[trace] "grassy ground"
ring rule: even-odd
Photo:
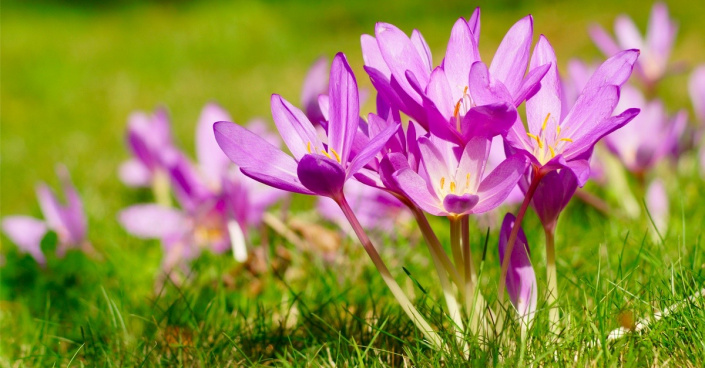
[[[473,4],[411,1],[396,5],[364,1],[346,5],[329,2],[280,2],[117,3],[97,8],[54,1],[31,4],[4,2],[2,14],[1,154],[1,214],[40,214],[32,189],[39,179],[56,185],[53,169],[56,162],[66,163],[84,200],[89,219],[89,236],[100,255],[99,261],[74,252],[41,268],[3,237],[0,300],[0,364],[4,366],[221,366],[230,364],[292,366],[461,365],[462,357],[453,351],[439,355],[426,347],[358,246],[348,239],[327,261],[317,252],[300,252],[271,232],[264,248],[275,267],[239,266],[229,257],[205,256],[196,263],[186,285],[154,287],[162,251],[157,242],[144,242],[127,235],[115,221],[115,213],[127,205],[150,200],[150,193],[126,189],[116,178],[117,165],[128,156],[124,147],[124,125],[130,111],[164,105],[171,111],[176,139],[190,153],[198,111],[208,101],[217,100],[241,123],[257,116],[268,117],[268,94],[278,92],[296,102],[305,70],[316,57],[346,51],[361,84],[370,86],[361,68],[359,34],[372,32],[376,21],[392,22],[407,31],[421,29],[439,61],[453,21],[472,12]],[[472,365],[501,364],[639,366],[649,365],[698,366],[705,364],[705,314],[702,301],[688,305],[643,333],[609,344],[602,341],[612,329],[680,301],[704,287],[702,192],[705,186],[690,155],[676,165],[663,165],[656,173],[665,179],[671,200],[670,230],[660,239],[651,235],[647,216],[634,220],[603,214],[575,200],[559,223],[557,238],[559,285],[565,329],[557,340],[549,337],[544,303],[532,330],[521,363],[517,326],[509,324],[504,339],[473,340]],[[599,58],[584,29],[593,20],[609,27],[615,15],[628,11],[643,28],[650,10],[639,2],[499,2],[483,5],[481,48],[486,60],[511,23],[530,12],[535,16],[535,34],[544,33],[552,41],[563,68],[570,57]],[[442,300],[426,251],[415,230],[401,227],[394,236],[378,235],[383,256],[401,284],[439,327],[448,325],[441,311]],[[669,4],[681,27],[673,59],[693,63],[705,60],[701,19],[705,6],[682,1]],[[545,289],[543,241],[538,220],[531,214],[525,223],[541,288]],[[486,296],[495,296],[497,274],[496,229],[490,235],[482,287]],[[672,111],[687,105],[684,74],[667,79],[661,91]],[[484,226],[473,226],[475,255],[483,254]],[[448,225],[438,219],[433,226],[444,234]],[[405,266],[423,290],[402,272]],[[304,210],[310,202],[298,199],[296,205]]]

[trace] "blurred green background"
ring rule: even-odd
[[[629,13],[643,30],[652,4],[639,1],[496,1],[484,3],[410,0],[403,2],[358,1],[345,3],[324,1],[246,1],[150,2],[128,1],[101,2],[99,6],[90,1],[4,1],[2,12],[1,156],[2,164],[0,212],[4,215],[18,213],[40,215],[33,188],[40,179],[55,185],[54,164],[65,162],[84,198],[90,222],[113,228],[115,212],[129,204],[133,192],[117,181],[117,165],[128,156],[124,142],[124,130],[128,114],[135,109],[148,110],[164,105],[170,110],[177,142],[192,153],[194,128],[200,110],[207,101],[218,101],[241,123],[258,116],[269,118],[268,96],[274,92],[298,102],[301,83],[310,64],[320,55],[331,57],[340,50],[346,53],[362,86],[370,86],[362,68],[359,34],[373,32],[375,21],[391,22],[407,32],[419,28],[432,48],[435,63],[439,63],[453,22],[460,16],[469,16],[475,6],[482,6],[481,50],[487,63],[506,30],[527,12],[535,16],[535,38],[543,32],[555,46],[562,69],[572,56],[596,59],[602,56],[587,37],[587,26],[596,21],[611,30],[614,17],[620,13]],[[705,32],[702,27],[705,2],[681,1],[668,3],[672,16],[681,23],[672,60],[685,62],[688,66],[705,61]],[[670,78],[665,84],[671,110],[689,105],[685,88],[686,73]]]

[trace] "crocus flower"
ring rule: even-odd
[[[58,237],[57,255],[62,256],[69,248],[82,248],[86,250],[91,250],[90,244],[86,238],[87,222],[82,202],[75,188],[71,182],[68,171],[60,165],[57,169],[57,174],[60,179],[66,201],[65,205],[61,204],[53,191],[45,183],[41,183],[36,187],[37,196],[44,219],[42,220],[27,216],[7,216],[2,219],[2,228],[6,235],[23,251],[29,253],[39,264],[46,264],[46,259],[40,248],[41,241],[48,231],[54,231]]]
[[[380,94],[388,103],[411,117],[423,127],[442,138],[462,144],[477,135],[491,136],[504,133],[515,119],[517,106],[534,90],[547,68],[537,69],[524,78],[530,48],[533,20],[528,16],[516,23],[509,31],[500,45],[489,68],[481,62],[478,47],[480,24],[478,7],[469,20],[459,19],[453,28],[444,60],[442,65],[433,69],[430,51],[420,33],[415,29],[410,38],[392,24],[378,23],[375,29],[375,37],[363,34],[361,41],[365,66],[373,84]]]
[[[616,116],[611,116],[619,99],[620,87],[628,78],[639,53],[636,49],[623,51],[604,62],[593,74],[586,84],[577,100],[567,113],[563,110],[561,86],[554,51],[545,37],[541,35],[533,53],[530,65],[531,69],[547,64],[552,65],[541,81],[541,89],[526,102],[526,112],[528,124],[528,133],[519,118],[507,135],[508,150],[524,152],[531,160],[536,172],[542,175],[559,168],[566,168],[573,171],[581,187],[589,177],[589,159],[594,146],[602,137],[623,126],[638,114],[639,109],[629,109]]]
[[[689,80],[689,91],[696,118],[705,126],[705,64],[702,64],[693,71]]]
[[[633,87],[627,85],[623,87],[617,110],[628,107],[635,107],[641,109],[642,113],[629,124],[605,137],[608,148],[622,161],[628,170],[638,174],[642,174],[648,171],[670,152],[677,148],[678,142],[686,127],[687,121],[687,113],[684,109],[676,113],[673,117],[669,117],[661,100],[657,99],[647,102],[639,91]]]
[[[134,157],[123,163],[119,169],[119,177],[126,185],[139,187],[152,185],[156,175],[165,171],[164,155],[166,151],[173,151],[173,147],[168,115],[164,109],[159,109],[151,116],[142,112],[136,112],[130,115],[128,120],[127,137],[127,144]]]
[[[196,151],[199,165],[194,165],[182,153],[174,156],[167,166],[169,177],[182,209],[176,209],[154,204],[136,205],[123,210],[119,215],[120,222],[131,234],[143,238],[161,239],[165,252],[163,267],[168,272],[177,267],[185,270],[189,261],[199,255],[202,249],[208,249],[219,254],[231,248],[237,260],[244,261],[248,257],[245,242],[248,228],[259,225],[266,209],[285,194],[237,174],[230,161],[217,146],[212,131],[212,123],[229,118],[229,114],[216,104],[208,104],[202,111],[196,131]],[[249,126],[266,138],[268,133],[261,122],[254,122]],[[275,144],[276,139],[267,138]]]
[[[533,319],[536,310],[537,302],[537,293],[538,291],[536,277],[531,263],[528,242],[522,228],[520,227],[516,242],[511,252],[508,271],[506,279],[506,289],[522,323],[527,327]],[[500,233],[499,242],[499,254],[500,264],[504,260],[506,249],[508,239],[515,222],[515,217],[511,213],[507,213],[503,221]]]
[[[571,170],[562,169],[552,171],[544,176],[539,183],[532,198],[531,205],[538,216],[544,228],[552,232],[555,228],[559,216],[562,211],[567,205],[578,187],[578,182],[576,177]],[[527,181],[521,181],[522,188],[525,192],[528,187]]]
[[[486,138],[476,137],[469,141],[459,156],[454,151],[454,145],[431,135],[431,138],[421,137],[419,143],[423,166],[423,171],[418,173],[408,168],[401,169],[394,174],[395,182],[414,203],[428,213],[438,216],[454,216],[486,212],[500,205],[516,185],[526,167],[526,159],[521,155],[514,155],[497,166],[493,172],[485,177],[484,173],[490,148],[490,141]]]
[[[215,137],[220,147],[230,159],[238,165],[244,174],[256,180],[279,189],[305,194],[314,194],[336,198],[341,196],[344,183],[370,161],[393,134],[398,130],[399,126],[392,126],[371,139],[355,156],[351,158],[351,151],[359,123],[359,99],[356,80],[343,54],[339,52],[334,59],[331,67],[328,98],[329,101],[327,143],[321,142],[312,124],[303,112],[278,95],[272,95],[271,102],[274,121],[283,139],[294,157],[289,156],[248,130],[237,125],[225,122],[219,122],[214,125]]]
[[[613,40],[601,26],[593,25],[590,29],[590,35],[597,46],[608,58],[625,49],[640,49],[641,53],[637,67],[637,73],[647,86],[652,86],[657,82],[667,73],[668,61],[675,39],[678,27],[669,17],[668,10],[666,4],[658,2],[653,5],[645,38],[641,34],[631,18],[626,15],[621,15],[615,21],[614,28],[617,41]]]

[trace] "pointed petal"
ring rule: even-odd
[[[605,30],[602,26],[595,24],[589,28],[589,34],[593,41],[603,54],[608,57],[612,56],[619,52],[621,49],[614,40]]]
[[[225,122],[219,122],[214,125],[215,137],[218,144],[227,156],[237,165],[241,167],[241,171],[256,180],[280,189],[306,194],[311,192],[301,184],[296,173],[297,169],[296,161],[263,139],[244,128],[236,124]]]
[[[452,91],[451,95],[456,100],[462,98],[470,70],[473,63],[480,60],[479,51],[466,21],[462,17],[456,21],[452,29],[445,56],[443,63],[443,67]]]
[[[45,222],[35,218],[26,216],[7,216],[2,219],[2,229],[9,239],[17,245],[22,251],[30,254],[38,263],[43,264],[46,262],[40,246],[42,240],[48,230],[47,226]]]
[[[639,55],[639,50],[632,49],[620,52],[606,60],[593,74],[588,81],[581,94],[587,94],[606,86],[611,85],[620,86],[628,80],[632,72],[635,63]]]
[[[87,228],[87,220],[84,212],[82,200],[72,182],[68,171],[64,165],[57,165],[57,175],[60,179],[62,188],[67,204],[61,213],[63,218],[63,221],[70,235],[69,242],[75,245],[82,243],[85,239]]]
[[[391,71],[387,65],[387,64],[382,56],[377,40],[371,35],[363,34],[361,37],[361,45],[363,58],[365,66],[376,70],[388,80],[391,78]]]
[[[474,40],[476,45],[479,47],[479,42],[481,26],[480,16],[481,14],[480,7],[476,7],[467,23],[473,35]]]
[[[362,151],[360,151],[348,166],[346,172],[346,178],[349,178],[356,173],[373,158],[380,153],[381,150],[390,138],[401,129],[401,125],[397,124],[388,125],[382,132],[372,138]]]
[[[537,304],[537,295],[538,291],[536,277],[530,259],[528,242],[522,228],[520,227],[518,235],[510,256],[509,265],[506,282],[506,289],[515,308],[520,318],[524,324],[530,324],[533,319]],[[505,216],[501,229],[499,243],[499,258],[501,264],[504,260],[507,243],[511,232],[516,220],[513,214],[509,213]]]
[[[142,204],[129,207],[121,211],[118,215],[118,220],[123,227],[131,234],[137,237],[150,239],[155,238],[162,239],[176,233],[180,233],[188,224],[183,212],[173,208],[169,208],[154,204]]]
[[[590,136],[592,131],[595,130],[600,123],[611,116],[619,100],[619,86],[609,85],[588,93],[581,94],[573,107],[560,124],[562,137],[567,137],[573,140],[573,143],[568,143],[565,152],[572,151],[578,146],[574,143],[586,136]]]
[[[482,137],[471,138],[466,145],[462,153],[457,169],[454,176],[455,182],[462,187],[461,183],[465,183],[468,191],[473,193],[477,192],[478,187],[484,175],[485,168],[489,154],[491,141],[486,138]]]
[[[530,69],[547,64],[551,65],[548,71],[541,81],[541,86],[539,91],[531,98],[526,103],[526,107],[527,121],[529,125],[529,131],[534,134],[538,134],[542,127],[543,123],[550,113],[555,123],[550,126],[551,131],[555,129],[556,124],[559,120],[561,116],[561,98],[562,94],[560,81],[557,67],[555,54],[551,45],[545,37],[541,35],[534,49],[530,65]]]
[[[135,159],[129,159],[121,164],[119,168],[118,175],[121,181],[125,184],[131,187],[145,187],[150,185],[151,175],[150,171],[139,161]]]
[[[310,144],[313,149],[321,149],[323,148],[318,138],[314,127],[302,111],[292,105],[276,93],[271,96],[271,110],[274,121],[281,136],[289,149],[297,160],[307,154],[307,148]]]
[[[517,107],[521,105],[526,99],[530,98],[539,90],[541,81],[549,70],[552,64],[545,64],[534,68],[530,68],[530,71],[524,79],[517,93],[513,97],[515,106]]]
[[[647,29],[646,43],[651,51],[661,59],[667,60],[673,45],[677,26],[670,20],[667,7],[665,3],[655,3],[653,6]]]
[[[336,151],[339,155],[343,163],[348,162],[348,158],[359,123],[359,100],[357,82],[349,65],[344,54],[338,53],[334,59],[331,68],[329,90],[328,94],[330,101],[328,136],[328,148]]]
[[[449,167],[445,157],[437,147],[426,137],[422,137],[418,140],[422,160],[430,182],[430,186],[434,188],[439,187],[442,180],[445,184],[443,185],[450,185],[451,179],[455,177],[454,173],[454,169]]]
[[[555,228],[557,220],[560,214],[569,202],[578,187],[578,180],[571,170],[562,169],[560,170],[555,170],[543,176],[537,187],[531,203],[544,228]]]
[[[518,154],[508,158],[500,164],[481,182],[476,193],[480,198],[479,203],[473,208],[472,213],[483,213],[493,209],[501,205],[516,185],[526,169],[527,161],[523,155]]]
[[[640,111],[639,109],[628,109],[619,115],[607,118],[602,118],[595,121],[597,121],[589,130],[585,129],[578,134],[574,134],[573,142],[568,144],[563,153],[567,161],[575,158],[592,149],[599,140],[606,135],[618,129],[628,123],[638,115]]]
[[[222,177],[230,164],[230,160],[228,158],[218,146],[213,131],[213,124],[218,121],[231,121],[229,114],[217,104],[213,103],[209,103],[203,109],[200,116],[196,131],[196,156],[202,173],[211,184],[219,183]]]
[[[492,76],[502,82],[513,96],[518,91],[527,68],[533,31],[533,17],[530,15],[523,18],[513,25],[507,33],[502,41],[495,54],[489,69]]]
[[[486,105],[473,107],[468,112],[463,118],[461,125],[463,142],[465,142],[474,137],[478,137],[491,138],[498,135],[505,136],[516,120],[517,116],[517,112],[513,105],[505,103],[494,103]]]
[[[36,193],[41,210],[49,228],[53,230],[61,229],[65,229],[65,226],[62,212],[63,211],[53,190],[44,183],[39,183],[36,188]]]
[[[411,169],[407,168],[398,171],[393,174],[396,184],[406,195],[410,199],[418,206],[425,211],[433,215],[438,216],[446,214],[445,210],[440,206],[441,204],[435,194],[430,192],[424,179]]]
[[[387,23],[377,23],[375,30],[376,37],[383,57],[389,67],[394,78],[400,85],[403,90],[418,103],[422,102],[419,95],[413,90],[407,81],[405,74],[408,69],[424,87],[427,84],[430,70],[425,68],[425,63],[408,37],[399,28]]]
[[[411,41],[417,52],[422,58],[421,58],[424,63],[425,68],[430,71],[433,67],[432,57],[430,49],[428,45],[422,35],[418,30],[414,29],[410,38]]]
[[[631,18],[625,15],[621,15],[615,21],[615,34],[622,49],[644,49],[644,44],[643,39],[638,29]]]

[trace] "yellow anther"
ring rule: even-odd
[[[453,180],[450,184],[450,191],[451,193],[455,193],[456,185],[454,181]]]
[[[463,96],[467,95],[467,93],[469,88],[470,87],[466,86],[464,88]]]
[[[460,100],[459,100],[455,106],[454,111],[454,117],[458,117],[459,112],[461,104],[462,99]]]
[[[548,146],[549,149],[551,153],[551,157],[554,158],[556,155],[554,149],[550,146]]]
[[[535,135],[530,133],[527,133],[528,136],[536,141],[540,149],[544,148],[543,147],[543,144],[538,136]]]
[[[330,159],[332,159],[332,158],[325,150],[321,149],[320,151],[327,157]]]
[[[311,152],[311,142],[308,142],[307,146],[307,150],[310,155]]]
[[[559,141],[564,141],[573,143],[572,142],[574,141],[570,138],[560,138]]]
[[[469,188],[470,175],[469,172],[466,176],[466,188]]]
[[[440,181],[440,188],[443,189],[444,187],[445,181],[445,177],[442,177]]]
[[[330,150],[333,154],[338,162],[341,163],[341,159],[339,155],[335,150],[331,148]]]
[[[549,113],[548,113],[542,125],[542,130],[545,130],[547,123],[547,122],[549,119],[551,114]]]
[[[560,125],[557,125],[556,128],[557,135],[560,135],[561,131],[561,129]]]

